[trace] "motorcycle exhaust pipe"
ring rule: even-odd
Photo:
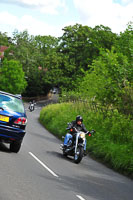
[[[61,150],[63,150],[63,144],[61,144],[60,147]]]

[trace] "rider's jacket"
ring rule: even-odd
[[[82,131],[86,133],[88,132],[84,124],[83,123],[80,125],[77,124],[76,121],[72,121],[71,124],[70,128],[72,129],[74,126],[78,131]],[[71,131],[71,133],[72,133],[72,132]],[[74,133],[74,132],[73,131],[73,133]]]

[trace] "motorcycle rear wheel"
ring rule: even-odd
[[[81,161],[83,157],[84,151],[83,147],[77,147],[77,151],[75,155],[74,156],[74,162],[77,164],[81,162],[79,161]]]

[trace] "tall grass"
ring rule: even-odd
[[[127,175],[132,176],[133,174],[133,122],[130,118],[126,118],[125,116],[118,113],[117,111],[112,113],[108,111],[105,117],[105,113],[97,112],[92,111],[88,106],[82,103],[63,103],[59,104],[48,105],[41,110],[40,115],[40,122],[51,132],[60,138],[61,136],[66,134],[67,123],[75,119],[78,114],[82,115],[85,125],[88,130],[95,129],[96,131],[94,137],[87,137],[87,150],[89,154],[107,164],[112,168]]]

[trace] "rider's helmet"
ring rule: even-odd
[[[80,121],[83,122],[83,120],[82,116],[78,115],[76,118],[76,122]]]

